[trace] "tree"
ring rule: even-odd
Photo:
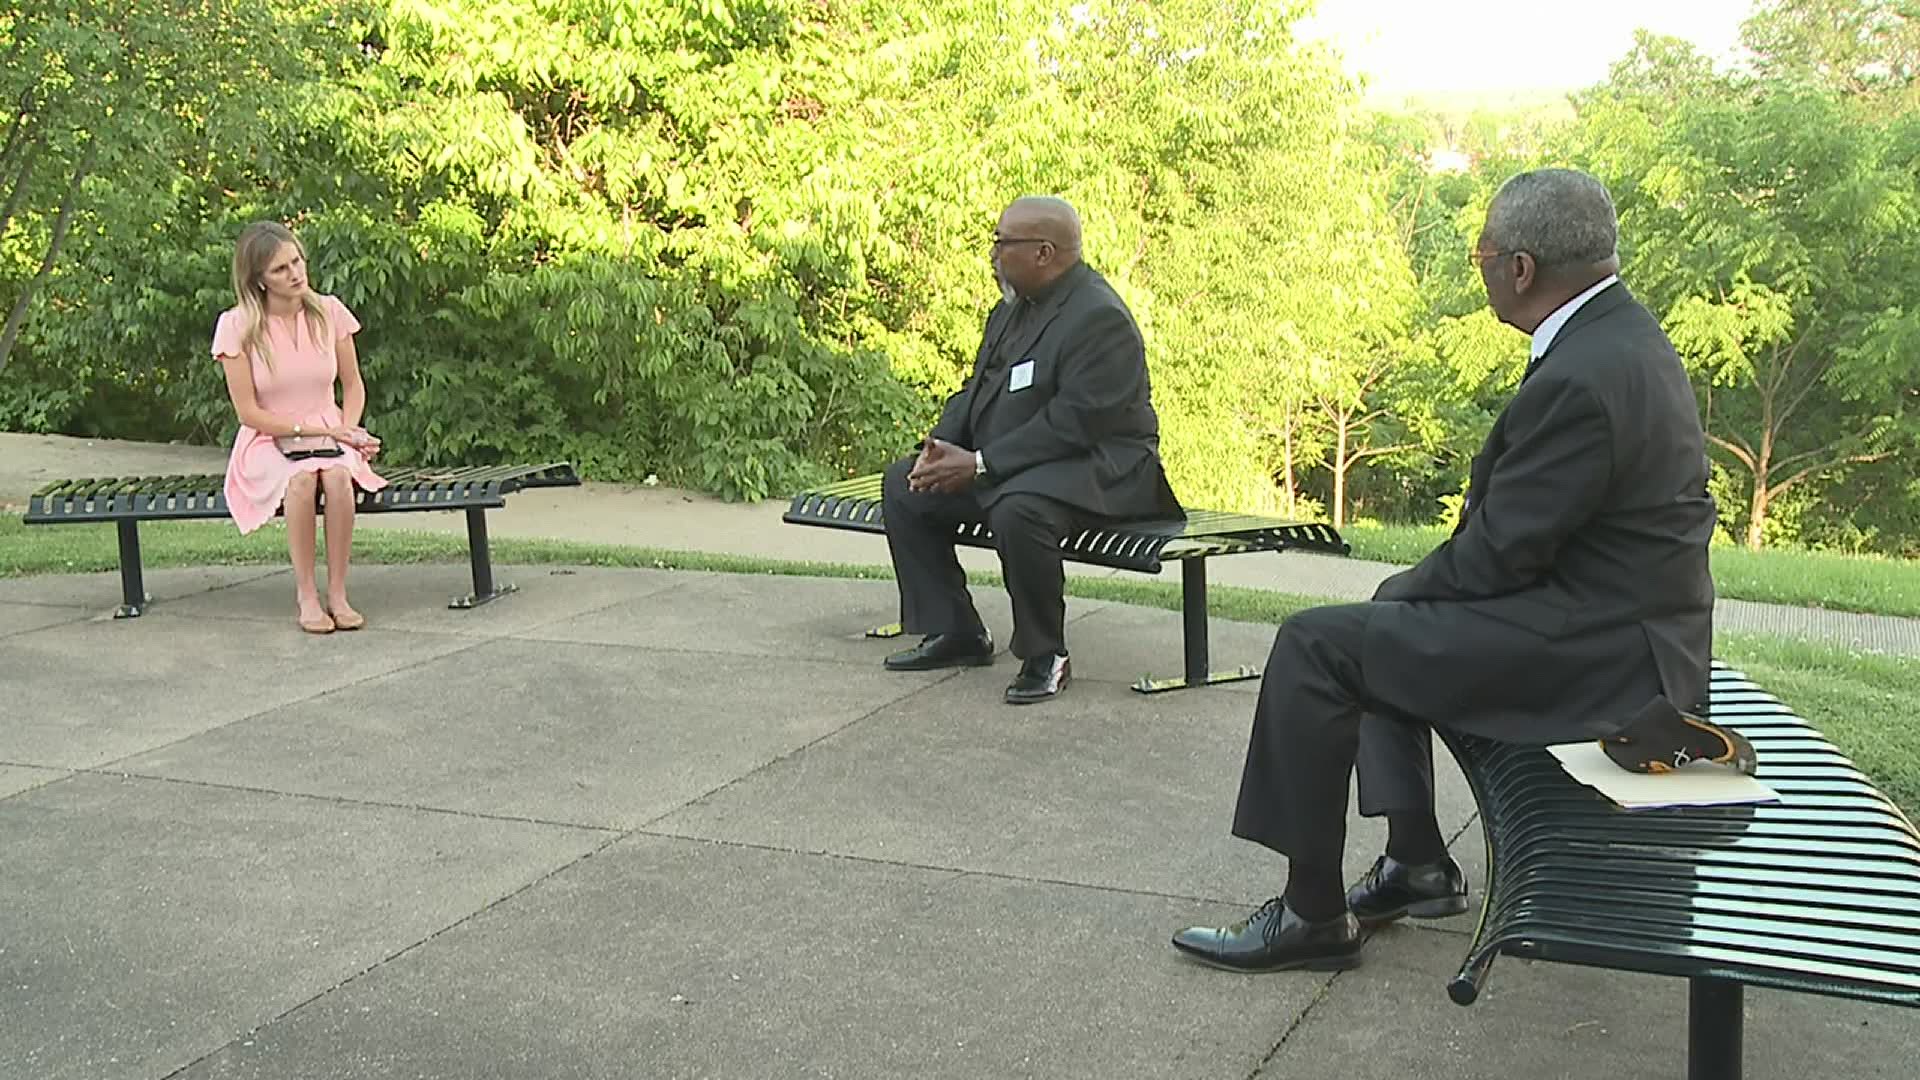
[[[1604,88],[1582,101],[1580,135],[1585,156],[1614,188],[1633,281],[1663,314],[1669,333],[1697,376],[1710,440],[1725,466],[1745,477],[1745,505],[1736,515],[1748,546],[1764,543],[1770,506],[1791,488],[1837,474],[1844,467],[1889,459],[1898,432],[1913,420],[1907,347],[1916,332],[1905,287],[1916,271],[1913,237],[1920,207],[1911,124],[1880,118],[1829,90],[1728,76],[1702,78],[1657,82],[1688,88],[1681,96],[1643,94],[1637,80]],[[1644,48],[1615,71],[1645,72],[1651,52]],[[1684,53],[1667,52],[1672,66],[1693,70]]]
[[[278,80],[296,80],[304,61],[303,44],[309,31],[305,13],[279,0],[245,4],[222,0],[165,0],[159,4],[127,0],[33,0],[0,22],[0,101],[7,104],[0,131],[0,292],[8,315],[0,333],[0,371],[8,365],[38,296],[49,286],[77,228],[114,235],[116,242],[137,242],[143,222],[115,214],[112,204],[164,199],[180,170],[194,171],[210,135],[238,142],[277,97]]]
[[[1920,78],[1920,5],[1911,0],[1765,0],[1742,26],[1742,41],[1755,55],[1758,74],[1769,79],[1807,79],[1841,94],[1886,99],[1897,109],[1912,106],[1916,78]]]

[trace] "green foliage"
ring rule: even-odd
[[[1715,456],[1745,478],[1738,496],[1721,504],[1748,545],[1756,547],[1781,533],[1768,519],[1793,503],[1782,498],[1835,479],[1847,467],[1887,460],[1919,419],[1911,408],[1913,347],[1920,342],[1920,317],[1911,310],[1906,284],[1920,268],[1912,240],[1920,228],[1920,186],[1913,169],[1920,129],[1800,81],[1717,74],[1679,43],[1644,37],[1608,84],[1582,99],[1577,146],[1615,190],[1623,231],[1633,240],[1628,269],[1694,371]]]
[[[660,479],[746,499],[875,468],[912,445],[966,374],[993,291],[983,243],[1001,206],[1023,192],[1064,194],[1083,211],[1088,259],[1112,279],[1145,330],[1169,473],[1189,504],[1431,524],[1457,507],[1470,457],[1519,376],[1526,337],[1492,318],[1466,254],[1499,182],[1536,163],[1587,164],[1617,192],[1629,283],[1662,315],[1693,368],[1717,451],[1714,484],[1731,537],[1903,553],[1920,548],[1920,380],[1912,377],[1920,317],[1903,292],[1920,268],[1920,124],[1909,107],[1911,23],[1900,4],[1770,0],[1747,28],[1766,81],[1720,72],[1681,42],[1644,36],[1601,86],[1550,106],[1365,112],[1336,58],[1293,39],[1294,1],[950,0],[909,8],[866,0],[395,0],[31,3],[0,22],[0,200],[17,204],[0,229],[0,296],[22,315],[17,344],[0,344],[0,426],[136,438],[223,440],[235,423],[207,339],[227,296],[230,243],[248,220],[291,223],[310,247],[314,280],[357,312],[372,426],[398,464],[570,458],[596,479]]]
[[[1764,0],[1743,27],[1742,38],[1758,59],[1757,70],[1765,77],[1809,80],[1843,94],[1869,99],[1882,98],[1893,108],[1911,107],[1916,77],[1920,77],[1920,14],[1909,0]]]

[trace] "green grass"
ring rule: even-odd
[[[1787,703],[1827,735],[1912,816],[1920,817],[1920,726],[1915,717],[1915,689],[1920,686],[1920,657],[1862,654],[1845,648],[1760,635],[1722,634],[1716,639],[1716,653]]]
[[[1727,598],[1920,618],[1920,562],[1791,550],[1748,551],[1740,548],[1714,548],[1712,563],[1719,595]],[[767,561],[725,555],[557,541],[496,539],[493,548],[502,561],[804,574],[811,576],[875,576],[873,570],[816,563],[782,563],[791,569],[771,570]],[[27,527],[10,515],[0,517],[0,576],[113,569],[117,564],[115,532],[108,526]],[[284,535],[275,527],[245,537],[223,522],[156,522],[141,525],[144,562],[155,567],[215,564],[271,564],[285,559]],[[430,534],[381,529],[360,531],[355,543],[361,557],[378,562],[436,561],[463,557],[464,539],[453,534]],[[1402,564],[1414,563],[1444,538],[1444,531],[1433,527],[1367,525],[1342,530],[1358,558]],[[1103,582],[1085,584],[1166,588],[1151,582]]]
[[[779,560],[724,554],[567,541],[493,538],[491,548],[497,562],[689,570],[860,579],[892,579],[889,566]],[[215,565],[273,565],[288,560],[283,530],[274,526],[244,537],[224,522],[154,522],[141,525],[142,562],[147,569]],[[117,535],[110,526],[28,527],[15,518],[0,517],[0,577],[115,570],[118,565]],[[396,564],[468,560],[465,536],[384,529],[359,530],[354,540],[356,562]],[[1180,610],[1180,589],[1175,583],[1145,579],[1068,577],[1069,595]],[[1229,603],[1244,621],[1277,622],[1290,612],[1322,603],[1325,599],[1213,584],[1208,590],[1216,610]],[[998,587],[1002,579],[993,572],[972,572],[968,576],[975,585]]]
[[[1843,648],[1758,635],[1725,634],[1716,642],[1718,654],[1788,702],[1829,736],[1911,814],[1920,811],[1920,725],[1913,716],[1916,687],[1920,687],[1920,658],[1865,654]],[[750,557],[560,541],[495,539],[495,558],[510,563],[635,567],[868,579],[891,578],[888,567],[781,561]],[[0,577],[111,570],[118,566],[115,533],[110,527],[26,527],[16,518],[0,516]],[[270,565],[286,561],[284,534],[274,527],[244,538],[223,522],[148,523],[141,528],[145,565],[152,568],[228,564]],[[365,529],[356,538],[356,560],[372,563],[465,562],[466,544],[463,535]],[[1238,621],[1274,623],[1293,611],[1323,603],[1323,599],[1218,585],[1208,589],[1213,615]],[[1070,595],[1179,611],[1182,602],[1176,582],[1139,578],[1068,577]],[[1845,569],[1874,562],[1813,555],[1833,576],[1834,592],[1848,592]],[[970,574],[976,585],[998,586],[998,574]],[[1857,586],[1848,595],[1874,596],[1871,583]],[[1379,530],[1411,534],[1416,530]]]
[[[1920,561],[1787,549],[1772,549],[1756,552],[1737,547],[1715,547],[1710,556],[1718,595],[1731,599],[1920,618]],[[1407,565],[1416,562],[1446,538],[1447,532],[1439,527],[1355,525],[1341,529],[1356,558]]]
[[[1912,617],[1920,616],[1920,561],[1808,551],[1753,551],[1736,547],[1715,547],[1712,552],[1713,575],[1721,595],[1737,599]]]
[[[1352,556],[1361,559],[1405,565],[1416,563],[1448,537],[1449,531],[1437,526],[1382,525],[1361,525],[1349,524],[1340,530],[1341,535],[1352,547]]]
[[[891,575],[869,567],[801,561],[783,562],[740,556],[563,541],[494,538],[490,547],[499,562],[653,568],[860,578]],[[285,533],[277,524],[243,537],[229,522],[143,522],[140,531],[143,565],[148,569],[213,565],[273,565],[288,561]],[[17,518],[0,517],[0,577],[113,570],[119,565],[116,532],[111,526],[26,527]],[[379,528],[359,530],[354,537],[354,561],[396,564],[468,560],[466,536]]]

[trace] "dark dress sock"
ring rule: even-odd
[[[1386,847],[1387,855],[1400,863],[1408,865],[1422,865],[1438,861],[1447,854],[1447,847],[1434,814],[1430,812],[1389,813],[1389,834]]]
[[[1318,923],[1334,919],[1347,910],[1344,885],[1339,865],[1324,866],[1294,862],[1289,867],[1289,878],[1284,895],[1287,906],[1303,920]]]

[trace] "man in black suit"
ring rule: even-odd
[[[1473,254],[1495,315],[1532,337],[1531,358],[1519,387],[1472,463],[1466,508],[1453,535],[1419,564],[1384,581],[1371,602],[1306,610],[1282,623],[1264,674],[1232,832],[1288,856],[1286,890],[1233,927],[1183,929],[1173,945],[1198,960],[1239,970],[1348,967],[1358,962],[1362,928],[1404,917],[1439,917],[1465,911],[1467,884],[1447,850],[1433,810],[1432,725],[1523,745],[1599,739],[1622,766],[1655,772],[1668,755],[1751,764],[1751,751],[1738,736],[1680,712],[1703,699],[1709,675],[1713,589],[1707,558],[1716,512],[1707,491],[1704,437],[1688,376],[1659,325],[1617,279],[1615,210],[1603,185],[1583,172],[1549,169],[1515,175],[1495,195]],[[1386,853],[1350,892],[1341,866],[1350,779],[1357,765],[1361,813],[1390,819]]]
[[[953,547],[961,523],[985,521],[994,536],[1013,609],[1012,652],[1023,664],[1005,694],[1009,703],[1026,704],[1054,697],[1071,677],[1064,633],[1062,540],[1104,519],[1182,516],[1158,458],[1158,430],[1140,333],[1124,303],[1100,274],[1080,261],[1081,225],[1072,207],[1060,199],[1027,196],[1005,208],[992,243],[992,263],[1003,297],[989,315],[971,378],[948,402],[919,454],[885,470],[883,517],[900,592],[902,628],[926,635],[919,645],[886,658],[888,670],[917,670],[991,663],[994,646],[971,600]]]

